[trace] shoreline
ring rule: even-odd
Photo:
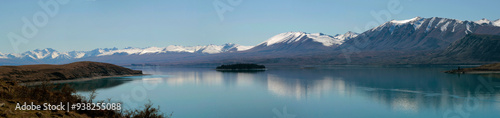
[[[490,70],[492,71],[484,70],[451,70],[447,71],[442,71],[446,73],[462,74],[500,74],[500,71],[496,70]]]
[[[101,76],[85,78],[78,78],[66,80],[49,80],[48,83],[53,84],[65,83],[72,82],[77,82],[84,81],[95,80],[107,78],[122,77],[140,76],[149,75],[147,74],[129,74],[125,75],[121,75],[105,76]],[[36,81],[34,82],[27,82],[19,83],[19,85],[26,86],[34,86],[39,85],[43,83],[43,81]]]
[[[464,71],[461,73],[472,74],[499,74],[500,72],[500,71]]]

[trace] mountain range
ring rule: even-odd
[[[251,48],[251,46],[243,46],[235,44],[229,43],[222,45],[217,45],[197,46],[189,47],[173,45],[165,47],[154,47],[140,48],[128,47],[123,49],[111,48],[100,48],[89,51],[79,51],[63,52],[59,52],[51,48],[41,49],[37,49],[32,51],[28,51],[20,54],[4,54],[0,53],[1,58],[6,58],[29,59],[39,60],[44,59],[76,59],[88,57],[102,56],[117,55],[133,55],[137,54],[138,55],[148,54],[173,53],[196,53],[211,54],[227,52],[231,52],[247,50]]]
[[[289,32],[278,34],[261,43],[254,46],[245,46],[229,43],[221,45],[191,46],[182,46],[172,45],[165,47],[154,47],[138,48],[130,47],[122,49],[112,48],[102,48],[86,51],[59,52],[51,48],[34,50],[22,53],[0,54],[0,64],[7,65],[16,65],[46,63],[55,64],[68,63],[78,61],[95,61],[126,65],[131,64],[143,64],[147,63],[161,65],[168,65],[177,64],[181,65],[212,64],[248,62],[271,64],[370,64],[468,64],[497,62],[500,58],[492,55],[498,55],[499,51],[484,51],[488,50],[495,50],[496,35],[500,35],[500,20],[491,21],[486,19],[475,21],[464,21],[453,19],[436,17],[428,18],[415,17],[407,20],[391,20],[379,26],[361,33],[348,32],[344,34],[330,35],[321,33]],[[454,57],[461,53],[461,58],[454,58],[454,61],[447,62],[448,57]],[[483,59],[475,60],[470,58],[480,57]],[[470,48],[471,44],[479,48]]]

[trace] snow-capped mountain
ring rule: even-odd
[[[489,20],[484,18],[483,19],[476,21],[474,21],[474,23],[481,24],[491,25],[493,23]]]
[[[353,32],[348,32],[344,34],[338,34],[334,36],[327,35],[322,33],[316,33],[294,32],[285,32],[287,33],[282,33],[274,36],[263,42],[248,51],[266,52],[273,51],[271,52],[282,51],[312,51],[316,50],[318,51],[328,49],[333,49],[342,44],[347,40],[351,39],[359,35]]]
[[[491,23],[495,26],[496,26],[500,27],[500,19],[494,21]]]
[[[77,51],[63,52],[59,52],[51,48],[42,49],[38,49],[18,54],[14,53],[10,54],[6,54],[0,53],[0,59],[17,59],[40,60],[42,61],[47,60],[54,60],[61,59],[59,60],[68,59],[79,59],[89,57],[95,57],[115,55],[142,55],[149,54],[172,53],[188,53],[211,54],[230,52],[241,51],[248,50],[254,46],[242,46],[237,44],[227,43],[229,44],[219,45],[195,46],[190,47],[184,46],[180,46],[172,45],[165,47],[154,47],[140,48],[128,47],[123,49],[113,48],[100,48],[89,51]]]
[[[357,36],[357,34],[353,32],[349,32],[345,34],[338,34],[334,36],[324,35],[326,34],[320,33],[315,33],[295,32],[285,32],[287,33],[283,33],[276,35],[258,45],[260,45],[271,46],[275,44],[289,44],[297,42],[304,42],[308,40],[309,40],[320,43],[324,46],[328,46],[339,45],[343,43],[346,39],[349,39]]]
[[[31,59],[35,60],[44,59],[50,59],[61,58],[69,55],[66,54],[68,53],[61,53],[51,48],[47,48],[45,49],[37,49],[32,51],[28,51],[20,54],[9,54],[9,57],[12,57],[26,59]]]
[[[483,19],[476,21],[465,21],[454,19],[435,17],[429,18],[415,17],[415,18],[404,20],[391,20],[377,27],[368,30],[360,34],[352,32],[348,32],[344,34],[330,35],[319,33],[291,32],[282,33],[274,36],[255,46],[244,46],[230,43],[222,45],[190,46],[184,46],[172,45],[165,47],[152,47],[140,48],[130,47],[122,49],[114,48],[100,48],[89,51],[82,51],[60,52],[50,48],[44,49],[39,49],[22,53],[0,54],[0,65],[15,64],[58,63],[65,63],[77,61],[95,61],[119,64],[145,63],[156,64],[218,64],[230,61],[231,62],[284,63],[288,63],[300,61],[300,63],[323,64],[352,64],[346,60],[346,56],[354,63],[365,64],[375,62],[394,64],[414,63],[418,64],[427,63],[433,63],[432,61],[424,60],[448,49],[462,49],[459,47],[468,46],[469,54],[478,54],[483,56],[494,57],[489,55],[500,55],[497,51],[484,51],[487,50],[497,49],[499,43],[493,43],[485,41],[477,41],[482,38],[464,38],[468,40],[456,41],[468,36],[480,34],[483,35],[500,35],[500,20],[491,21],[487,19]],[[355,56],[345,55],[346,50],[357,51]],[[490,60],[499,60],[500,58],[495,57]],[[467,62],[463,60],[456,60],[457,64],[462,61]],[[481,52],[491,52],[486,55]],[[454,48],[447,48],[453,44]],[[463,51],[449,51],[454,53]]]
[[[362,50],[428,50],[443,49],[450,45],[453,42],[463,37],[468,34],[474,33],[481,34],[500,34],[500,27],[488,20],[484,19],[477,21],[463,21],[455,19],[442,18],[438,17],[426,18],[417,17],[407,20],[392,20],[361,34],[357,37],[345,43],[341,48],[346,48],[350,46],[354,46]]]
[[[483,18],[483,19],[476,21],[474,21],[474,23],[482,25],[491,25],[495,26],[500,27],[500,19],[494,20],[496,21],[491,21],[487,19]]]
[[[341,40],[342,42],[342,43],[346,41],[347,40],[357,37],[359,34],[351,31],[346,32],[348,33],[342,34],[338,34],[333,37],[337,40]]]
[[[243,51],[248,49],[252,47],[250,46],[242,46],[237,44],[227,43],[229,44],[219,45],[195,46],[190,47],[186,46],[182,46],[172,45],[165,47],[157,47],[137,48],[129,47],[124,49],[118,50],[112,50],[100,53],[96,56],[100,56],[115,55],[119,54],[126,55],[139,55],[150,54],[171,53],[193,53],[212,54],[230,52],[239,51]]]
[[[8,57],[6,56],[2,53],[0,51],[0,59],[4,59]]]

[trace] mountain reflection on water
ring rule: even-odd
[[[389,67],[367,66],[335,66],[330,67],[311,69],[294,69],[272,68],[267,71],[251,73],[219,72],[208,68],[178,68],[156,67],[130,67],[133,69],[140,69],[151,76],[147,76],[103,79],[83,82],[70,83],[79,91],[87,91],[85,88],[106,89],[112,89],[115,87],[136,82],[140,82],[154,84],[160,86],[158,91],[161,91],[162,86],[174,87],[187,86],[202,86],[208,88],[221,87],[225,90],[237,90],[240,88],[250,88],[256,91],[263,89],[267,91],[267,94],[277,99],[293,99],[296,101],[316,101],[323,102],[331,100],[337,96],[341,96],[356,99],[367,100],[385,106],[385,108],[408,113],[416,113],[423,111],[439,116],[443,114],[452,115],[465,116],[454,111],[458,108],[465,109],[466,115],[470,116],[472,112],[481,111],[485,109],[489,109],[488,113],[500,110],[500,103],[499,84],[500,80],[493,75],[459,75],[442,73],[442,71],[455,68],[454,66],[432,67]],[[255,94],[258,96],[267,96],[264,94]],[[256,96],[250,94],[247,96]]]

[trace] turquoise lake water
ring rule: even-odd
[[[150,100],[155,106],[159,105],[162,112],[169,113],[173,112],[173,116],[177,118],[195,118],[199,117],[220,118],[319,118],[325,117],[330,118],[362,117],[367,118],[377,117],[384,118],[454,118],[468,118],[500,117],[500,80],[497,75],[486,74],[478,75],[468,75],[446,74],[441,71],[458,68],[456,66],[391,66],[323,66],[304,69],[296,67],[289,67],[271,68],[263,72],[219,72],[209,68],[183,68],[161,67],[130,67],[151,75],[141,76],[112,78],[70,83],[77,89],[78,93],[85,96],[89,94],[89,89],[96,89],[98,94],[96,99],[103,100],[110,98],[114,101],[120,101],[124,103],[125,108],[139,108]]]

